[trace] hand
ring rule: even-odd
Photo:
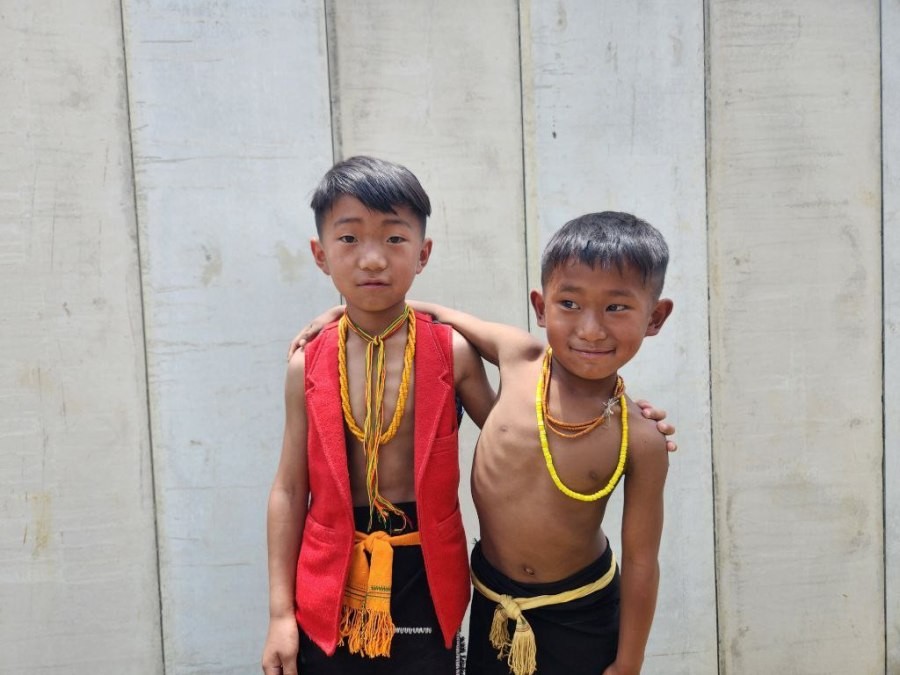
[[[297,624],[293,615],[289,615],[283,618],[270,620],[261,666],[264,675],[298,675],[297,660],[299,648],[299,634]]]
[[[647,418],[656,421],[658,430],[666,437],[666,450],[674,453],[677,449],[677,444],[672,440],[667,438],[675,433],[675,427],[665,422],[666,414],[665,410],[654,408],[652,404],[644,399],[634,401],[640,407],[642,415]]]
[[[620,667],[614,662],[603,671],[603,675],[630,675],[631,671],[624,670]]]
[[[291,342],[289,346],[288,357],[288,361],[297,350],[303,351],[307,343],[316,337],[326,325],[340,318],[344,311],[344,306],[336,306],[327,310],[315,318],[305,327],[300,332]]]
[[[313,339],[321,330],[321,326],[317,328],[314,323],[310,323],[305,327],[293,338],[289,346],[288,357],[289,362],[296,351],[303,351],[307,343]]]

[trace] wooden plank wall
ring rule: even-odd
[[[882,90],[883,230],[884,281],[883,285],[884,307],[884,388],[885,455],[884,468],[885,509],[885,536],[887,673],[900,673],[900,126],[897,121],[900,117],[900,0],[884,0],[881,7]]]
[[[708,28],[710,317],[713,443],[715,473],[720,659],[723,672],[874,673],[884,670],[884,566],[882,528],[882,412],[879,39],[878,4],[810,1],[790,4],[761,0],[738,3],[710,0]]]
[[[265,504],[280,445],[286,341],[309,319],[339,298],[307,253],[314,230],[308,200],[315,183],[334,160],[365,152],[407,164],[432,196],[434,255],[411,293],[527,328],[541,248],[554,230],[575,215],[605,208],[632,211],[660,227],[673,250],[666,293],[676,301],[675,315],[625,372],[630,391],[669,409],[681,449],[671,460],[659,606],[647,657],[646,673],[900,673],[900,221],[900,1],[801,0],[788,6],[773,0],[635,3],[570,1],[247,0],[195,3],[102,0],[73,4],[0,0],[0,440],[0,674],[36,669],[53,674],[109,671],[195,675],[256,672],[266,627]],[[461,438],[467,476],[476,432],[469,424]],[[462,497],[470,538],[478,533],[465,479]],[[617,546],[615,505],[609,533]]]
[[[539,256],[551,234],[571,218],[591,211],[618,210],[634,213],[656,225],[667,238],[672,259],[664,293],[675,300],[675,312],[659,336],[645,341],[637,357],[623,373],[631,396],[647,398],[668,410],[679,427],[678,440],[683,450],[673,458],[668,479],[659,607],[646,662],[646,671],[671,673],[716,671],[716,636],[712,482],[710,459],[705,185],[703,4],[678,2],[644,3],[595,2],[549,3],[535,1],[522,4],[525,121],[525,140],[530,286],[540,285]],[[618,552],[621,490],[617,494],[604,527]]]
[[[395,0],[377,3],[328,1],[332,95],[337,157],[372,154],[405,164],[417,175],[432,200],[433,215],[427,228],[435,246],[428,266],[414,284],[410,296],[459,307],[492,320],[527,326],[527,291],[524,265],[525,253],[517,25],[516,4],[513,0],[485,3],[474,0],[412,3]],[[461,434],[461,496],[465,525],[471,540],[478,531],[467,480],[477,432],[468,421]]]
[[[0,501],[0,673],[160,672],[161,660],[153,502],[140,293],[120,9],[117,0],[98,1],[83,5],[40,1],[0,4],[0,271]]]
[[[314,231],[306,193],[332,162],[323,5],[319,2],[224,2],[173,6],[126,1],[125,30],[142,263],[161,571],[160,587],[167,673],[248,673],[257,669],[269,609],[265,560],[265,504],[280,449],[286,344],[306,313],[317,313],[338,299],[330,283],[313,264],[306,242]]]

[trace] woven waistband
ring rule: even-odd
[[[488,639],[498,652],[498,659],[506,657],[511,672],[515,675],[532,675],[536,670],[536,641],[532,629],[523,612],[541,607],[562,604],[582,598],[601,590],[612,582],[616,574],[616,559],[611,550],[609,570],[594,581],[577,588],[553,594],[519,598],[497,593],[486,586],[472,572],[472,580],[475,589],[489,600],[497,603]],[[510,638],[507,623],[508,619],[516,622],[515,634]]]

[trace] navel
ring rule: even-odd
[[[523,566],[523,570],[526,574],[530,576],[534,576],[535,572],[533,569],[527,566]]]

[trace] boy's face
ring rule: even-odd
[[[573,375],[590,380],[603,379],[615,373],[636,354],[645,336],[657,334],[674,307],[670,299],[656,299],[650,283],[645,285],[639,272],[626,266],[621,273],[616,269],[592,268],[576,261],[568,261],[554,272],[541,292],[532,291],[531,299],[539,325],[545,328],[548,342],[553,350],[554,359]]]
[[[394,206],[396,213],[384,213],[370,210],[354,197],[345,194],[339,198],[323,219],[319,239],[311,240],[311,247],[317,266],[331,276],[336,287],[344,298],[350,312],[365,315],[375,321],[386,318],[388,322],[397,316],[403,309],[406,295],[415,277],[426,266],[431,250],[431,240],[424,238],[421,225],[414,212],[407,206]],[[353,318],[359,322],[363,316]]]

